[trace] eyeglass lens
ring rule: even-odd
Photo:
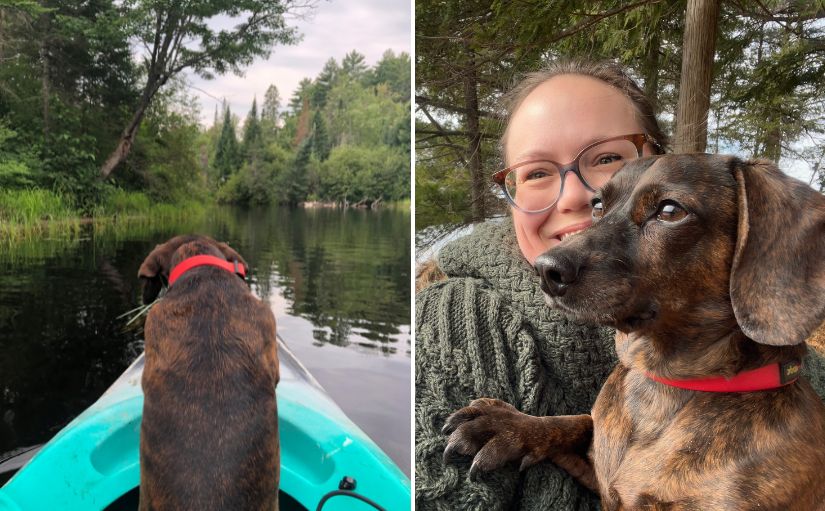
[[[558,201],[562,187],[561,171],[558,165],[549,161],[536,161],[514,166],[505,178],[505,187],[509,196],[518,207],[525,211],[539,211],[550,207]],[[639,158],[638,150],[634,143],[628,140],[612,140],[593,146],[581,154],[578,160],[578,168],[587,185],[595,190],[606,183],[614,173],[620,169],[626,161]],[[567,179],[573,178],[568,175]]]

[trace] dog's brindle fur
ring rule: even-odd
[[[444,459],[455,453],[475,455],[470,475],[520,459],[524,468],[544,459],[553,461],[600,495],[604,510],[825,510],[825,407],[808,382],[802,379],[781,389],[744,393],[717,393],[683,390],[649,380],[645,371],[675,380],[725,375],[803,357],[806,339],[825,318],[825,197],[782,173],[770,163],[707,155],[680,155],[638,160],[627,165],[597,194],[605,213],[591,228],[542,255],[536,262],[550,304],[577,320],[615,326],[619,363],[600,391],[590,416],[531,417],[496,399],[480,399],[448,418],[444,431],[451,434]],[[661,208],[671,200],[685,209],[669,216]]]
[[[142,379],[144,406],[140,439],[140,510],[181,509],[217,510],[232,509],[277,510],[280,456],[275,388],[279,378],[274,316],[269,308],[253,296],[245,283],[234,274],[213,266],[202,266],[186,271],[150,311],[145,324],[145,366]],[[140,267],[139,276],[144,282],[144,302],[153,301],[173,268],[187,257],[204,254],[246,264],[242,257],[227,245],[202,236],[178,236],[155,248]]]

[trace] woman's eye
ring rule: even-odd
[[[593,220],[601,218],[604,214],[604,209],[602,201],[599,199],[594,198],[591,203],[592,207],[592,217],[595,219]]]
[[[545,178],[550,176],[550,173],[543,169],[540,169],[529,172],[525,177],[525,181],[540,179]]]
[[[604,154],[597,157],[595,161],[595,165],[609,165],[617,161],[623,160],[622,159],[621,155],[615,154]]]
[[[676,222],[686,217],[688,213],[685,209],[675,202],[669,201],[665,201],[660,205],[656,216],[658,220],[665,222]]]

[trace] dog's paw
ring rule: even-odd
[[[474,480],[479,471],[489,471],[497,469],[512,461],[521,461],[521,471],[544,458],[532,445],[532,440],[541,435],[543,427],[541,418],[524,414],[511,405],[498,399],[482,398],[473,401],[467,406],[450,415],[441,431],[450,435],[444,453],[444,462],[447,463],[457,455],[474,456],[470,471],[470,478]]]

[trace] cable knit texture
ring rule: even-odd
[[[516,465],[479,476],[476,482],[468,480],[469,458],[445,465],[441,459],[448,438],[439,432],[447,416],[477,397],[495,397],[510,403],[525,413],[538,416],[589,413],[602,384],[616,363],[612,330],[576,324],[545,305],[537,275],[519,251],[511,220],[482,223],[470,234],[447,245],[439,252],[438,265],[448,278],[425,289],[416,296],[415,394],[415,472],[416,510],[598,510],[598,498],[550,463],[541,463],[519,474]],[[825,394],[825,361],[817,355],[806,362],[808,376],[821,396]]]

